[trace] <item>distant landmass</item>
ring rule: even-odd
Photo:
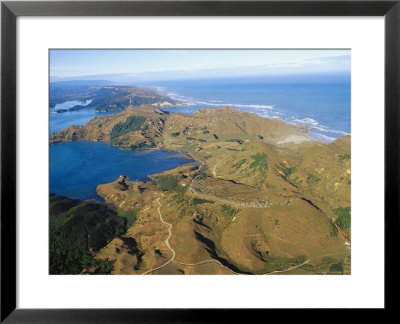
[[[50,109],[54,109],[56,105],[68,101],[81,101],[83,105],[76,105],[67,109],[58,109],[57,112],[62,113],[68,111],[73,111],[92,108],[97,112],[116,112],[124,110],[129,106],[139,106],[145,104],[157,104],[161,106],[170,105],[182,105],[183,103],[161,94],[155,90],[149,88],[134,86],[129,86],[113,85],[112,82],[104,80],[77,80],[73,81],[59,81],[50,83]],[[85,103],[90,100],[88,104]]]
[[[72,243],[63,249],[54,240],[55,248],[50,264],[62,253],[66,256],[79,255],[72,264],[74,273],[156,274],[350,274],[351,210],[351,136],[344,136],[328,144],[320,142],[307,135],[308,127],[295,125],[226,107],[218,109],[203,108],[191,115],[163,111],[161,106],[178,103],[147,88],[84,84],[73,86],[59,100],[93,100],[88,106],[100,111],[115,111],[119,113],[91,119],[86,125],[72,126],[54,133],[50,139],[50,145],[65,141],[102,141],[124,150],[149,149],[164,149],[182,152],[199,161],[151,176],[150,181],[132,182],[123,174],[112,183],[99,184],[96,191],[107,203],[107,212],[101,218],[97,213],[103,204],[71,201],[61,197],[51,197],[51,224],[60,237],[76,229],[80,246],[79,253],[75,253],[76,246]],[[107,233],[94,242],[94,238],[100,235],[95,224],[99,224]],[[52,89],[57,93],[57,84]]]

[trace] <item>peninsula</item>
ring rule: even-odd
[[[330,143],[322,143],[307,135],[308,127],[290,124],[277,119],[263,117],[227,107],[217,109],[203,108],[190,115],[163,111],[159,105],[144,104],[139,107],[130,105],[121,112],[91,119],[86,125],[72,126],[51,135],[50,145],[65,141],[96,141],[107,142],[123,150],[148,149],[162,149],[182,152],[199,162],[189,164],[151,176],[152,181],[132,182],[123,175],[111,183],[97,185],[97,192],[108,204],[81,202],[52,197],[53,218],[68,213],[76,218],[70,208],[79,208],[82,212],[76,227],[82,228],[81,234],[84,249],[94,261],[77,271],[81,273],[94,273],[103,267],[104,273],[127,274],[350,274],[350,242],[351,136],[344,136]],[[108,231],[104,239],[93,242],[97,228],[82,221],[86,210],[93,205],[107,216],[94,218]],[[68,219],[63,217],[63,224],[68,224]],[[108,262],[104,268],[103,260]]]

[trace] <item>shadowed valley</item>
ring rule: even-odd
[[[94,209],[107,208],[104,218],[89,213],[84,215],[80,211],[87,203],[52,197],[51,202],[54,211],[51,215],[54,231],[79,234],[82,253],[90,258],[77,272],[110,272],[116,274],[350,274],[351,210],[351,137],[344,136],[329,144],[317,141],[307,135],[308,128],[226,107],[218,109],[203,108],[191,115],[165,112],[154,105],[143,105],[136,107],[129,105],[125,110],[106,116],[93,118],[86,125],[69,127],[51,135],[50,145],[65,141],[104,141],[123,150],[148,149],[163,149],[183,152],[198,161],[150,176],[150,181],[133,182],[123,175],[111,183],[99,184],[96,191],[108,204],[94,204]],[[102,225],[108,232],[95,246],[91,242]],[[85,227],[93,221],[99,225],[94,229]],[[106,266],[95,262],[108,262]]]

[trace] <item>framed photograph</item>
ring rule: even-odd
[[[123,2],[3,1],[1,7],[1,90],[1,320],[8,323],[29,322],[233,322],[238,312],[264,312],[269,309],[352,308],[392,309],[395,301],[390,297],[398,281],[393,269],[399,230],[398,179],[399,151],[399,110],[400,1],[127,1]]]

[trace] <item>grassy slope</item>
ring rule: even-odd
[[[350,168],[350,137],[344,137],[330,144],[326,144],[310,140],[302,144],[282,143],[290,136],[304,136],[305,129],[228,108],[218,110],[204,109],[191,116],[180,114],[166,114],[151,106],[129,109],[119,114],[94,119],[81,129],[82,139],[99,140],[108,140],[111,129],[118,123],[122,123],[130,116],[142,116],[147,119],[142,129],[123,135],[121,148],[132,147],[144,139],[162,148],[178,150],[190,154],[204,163],[199,172],[194,165],[178,168],[164,173],[177,176],[179,186],[169,191],[163,191],[150,183],[129,184],[129,189],[121,187],[119,181],[99,186],[98,191],[106,200],[125,210],[140,209],[136,223],[128,230],[127,235],[133,239],[143,254],[139,260],[133,260],[125,243],[116,239],[98,253],[99,258],[109,257],[116,260],[116,273],[140,273],[166,262],[171,256],[171,252],[162,241],[168,236],[167,227],[160,222],[155,197],[161,197],[163,217],[174,226],[170,244],[176,251],[176,260],[189,264],[219,257],[242,272],[263,273],[286,269],[310,259],[308,263],[297,270],[288,273],[327,273],[332,264],[342,263],[346,274],[349,270],[348,250],[344,243],[350,236],[350,228],[340,228],[335,222],[338,217],[337,208],[350,206],[351,173]],[[211,270],[220,273],[230,272],[216,263],[193,266],[172,264],[158,272],[185,273],[207,273]],[[55,140],[71,140],[71,129],[56,134]]]
[[[109,273],[112,269],[112,264],[106,261],[102,262],[98,262],[92,258],[92,254],[107,245],[114,237],[119,236],[125,233],[127,225],[127,214],[118,212],[115,208],[92,201],[88,201],[82,202],[59,196],[50,196],[50,273],[55,274],[80,273],[85,269],[92,273]]]

